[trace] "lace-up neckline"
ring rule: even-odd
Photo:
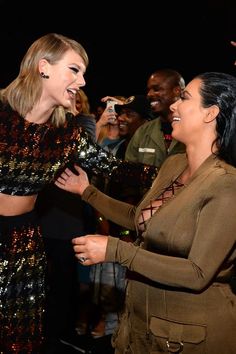
[[[163,192],[162,194],[155,199],[151,200],[149,206],[141,210],[141,214],[139,218],[139,221],[138,226],[140,230],[141,231],[145,231],[147,222],[153,215],[164,203],[175,195],[178,190],[184,186],[184,184],[178,181],[180,180],[177,179],[171,183]]]

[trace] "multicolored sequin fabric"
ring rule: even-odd
[[[44,277],[46,261],[42,239],[36,216],[33,212],[18,216],[12,216],[6,217],[0,216],[0,321],[1,325],[0,332],[0,353],[8,354],[12,353],[16,354],[27,353],[40,353],[40,348],[43,340],[42,321],[44,306],[45,293],[44,286]]]
[[[2,104],[0,104],[0,192],[7,194],[24,196],[36,194],[42,189],[44,185],[52,180],[59,169],[64,167],[69,162],[76,162],[82,167],[91,171],[96,174],[101,173],[108,174],[119,165],[119,161],[112,155],[103,150],[97,145],[92,140],[82,128],[78,126],[77,120],[72,116],[69,117],[63,127],[54,127],[48,123],[42,124],[37,124],[27,121],[16,112],[12,111],[9,106],[3,108]]]
[[[28,196],[37,194],[47,183],[52,181],[56,174],[68,164],[72,165],[76,162],[82,167],[91,171],[96,174],[101,173],[108,175],[119,165],[120,161],[113,156],[104,151],[90,139],[86,132],[78,126],[77,120],[71,115],[62,127],[55,127],[49,124],[37,124],[27,121],[9,107],[0,103],[0,193],[19,196]],[[0,334],[0,353],[29,354],[38,354],[42,343],[42,319],[44,308],[44,269],[46,262],[39,225],[36,218],[28,218],[27,213],[13,217],[0,216]]]

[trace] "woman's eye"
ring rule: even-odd
[[[77,68],[73,67],[70,68],[70,69],[77,74],[79,71]]]

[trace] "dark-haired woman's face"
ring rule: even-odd
[[[191,81],[181,95],[181,98],[170,106],[173,115],[172,124],[173,129],[172,136],[176,139],[186,144],[195,146],[199,145],[206,134],[210,133],[214,136],[215,128],[215,120],[209,122],[209,115],[212,108],[203,108],[200,93],[201,80],[197,78]]]

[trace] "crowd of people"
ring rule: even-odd
[[[81,310],[82,283],[92,283],[87,300],[92,301],[95,290],[99,288],[97,298],[105,322],[103,334],[109,334],[114,354],[172,353],[227,354],[235,352],[234,329],[236,324],[235,247],[236,221],[234,215],[234,199],[236,179],[236,78],[226,73],[216,72],[199,73],[186,86],[182,74],[172,69],[158,69],[147,79],[147,95],[135,95],[129,100],[122,96],[106,97],[103,101],[115,101],[115,111],[104,107],[98,119],[91,113],[87,96],[81,89],[85,84],[84,76],[89,60],[85,49],[77,41],[56,33],[49,33],[33,42],[22,59],[18,76],[5,88],[0,90],[0,171],[0,352],[4,354],[60,354],[59,343],[70,344],[69,337],[75,334],[80,321],[87,321],[86,333],[94,330],[93,312],[86,318]]]

